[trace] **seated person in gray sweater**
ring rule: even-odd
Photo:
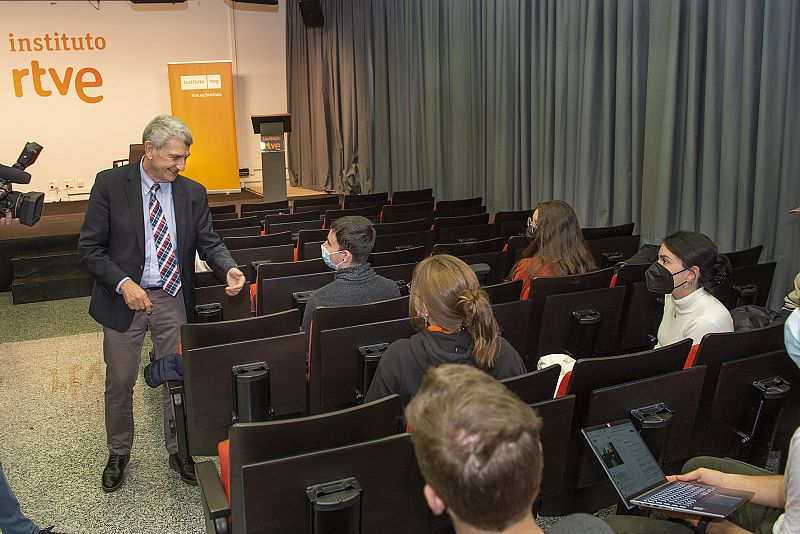
[[[302,331],[309,333],[314,310],[319,306],[344,306],[364,304],[400,297],[400,290],[395,282],[376,274],[367,261],[375,241],[375,231],[369,219],[359,216],[346,216],[333,221],[327,239],[322,245],[323,259],[328,266],[336,271],[334,281],[313,292],[306,303],[302,327]]]
[[[446,512],[451,516],[456,534],[484,532],[527,534],[539,534],[543,532],[532,515],[532,505],[539,492],[544,461],[540,439],[541,421],[536,412],[503,385],[471,366],[448,364],[429,370],[418,393],[407,407],[405,414],[411,428],[411,437],[420,471],[425,481],[423,495],[431,511],[438,516]],[[584,534],[611,534],[611,529],[601,520],[587,514],[573,514],[562,519],[545,531],[551,534],[579,533]]]
[[[456,363],[470,365],[481,369],[497,380],[526,373],[524,364],[519,354],[506,340],[499,336],[499,330],[488,295],[480,286],[476,275],[462,260],[446,254],[438,254],[422,260],[415,268],[410,289],[409,312],[413,325],[420,331],[409,339],[400,339],[391,343],[382,356],[365,400],[367,402],[392,394],[399,394],[406,405],[417,391],[427,370],[445,363]]]

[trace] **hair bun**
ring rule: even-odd
[[[714,262],[709,269],[708,276],[709,280],[704,287],[713,288],[721,286],[731,273],[731,266],[728,257],[722,254],[718,254]]]

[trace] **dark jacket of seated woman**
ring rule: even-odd
[[[515,349],[499,335],[499,329],[487,294],[480,288],[476,275],[463,261],[452,256],[442,254],[433,256],[420,262],[415,269],[410,288],[409,313],[410,319],[419,332],[408,339],[395,340],[384,352],[366,396],[366,402],[392,394],[399,394],[405,405],[415,395],[428,369],[446,363],[454,363],[475,366],[498,380],[526,373],[522,359]]]

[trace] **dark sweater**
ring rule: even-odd
[[[476,366],[472,356],[473,339],[467,331],[463,330],[455,334],[448,334],[424,330],[407,339],[396,340],[387,348],[381,358],[374,378],[365,399],[365,403],[394,393],[399,394],[404,405],[408,403],[418,390],[425,374],[429,368],[448,363],[455,363]],[[493,367],[483,370],[496,379],[502,379],[526,373],[524,364],[519,354],[504,338],[498,337],[499,350]]]
[[[364,264],[338,270],[335,274],[334,281],[313,292],[306,303],[302,326],[302,330],[308,334],[314,310],[319,306],[347,306],[371,303],[401,297],[397,283],[384,277],[377,275],[369,264]]]

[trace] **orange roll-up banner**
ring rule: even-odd
[[[231,60],[217,61],[168,63],[168,68],[172,114],[186,122],[192,133],[194,142],[191,148],[191,156],[187,161],[186,169],[183,174],[203,184],[209,192],[225,192],[240,191],[234,105],[234,93]]]

